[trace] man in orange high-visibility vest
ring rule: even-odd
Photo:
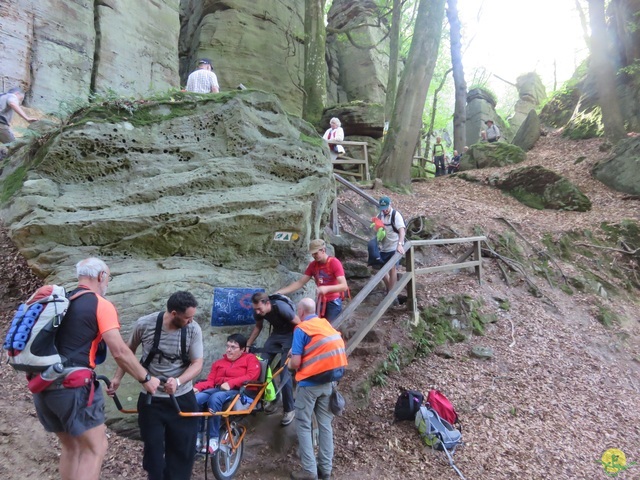
[[[298,303],[297,312],[302,322],[295,327],[289,368],[295,371],[295,378],[298,383],[295,399],[296,425],[302,469],[291,474],[291,479],[300,480],[331,479],[333,453],[333,436],[332,425],[333,415],[329,406],[329,401],[332,390],[332,383],[342,378],[347,362],[344,342],[340,334],[326,319],[317,317],[315,301],[310,298],[304,298]],[[315,411],[319,431],[318,444],[318,457],[316,462],[312,440],[312,415]]]

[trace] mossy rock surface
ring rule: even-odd
[[[552,171],[540,166],[533,166],[519,168],[510,172],[497,183],[498,188],[508,193],[522,203],[533,208],[542,209],[580,211],[587,211],[591,209],[591,202],[577,187],[564,177]]]
[[[619,142],[610,156],[594,166],[592,173],[597,179],[614,190],[634,195],[640,195],[640,138],[628,138]]]
[[[488,143],[482,142],[471,146],[469,150],[462,158],[460,168],[461,171],[484,168],[499,167],[520,163],[526,159],[526,153],[518,146],[501,142]]]

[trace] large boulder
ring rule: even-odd
[[[617,144],[609,157],[597,163],[594,167],[592,173],[597,179],[614,190],[634,195],[640,195],[640,138],[632,138],[624,139]]]
[[[527,206],[538,209],[566,210],[583,212],[591,209],[591,202],[574,184],[564,177],[541,166],[532,166],[528,167],[522,167],[509,172],[502,178],[492,178],[492,183]]]
[[[531,109],[525,120],[520,126],[512,142],[515,145],[526,151],[531,150],[540,137],[540,131],[541,127],[538,115],[534,109]]]
[[[125,339],[138,316],[163,309],[170,294],[181,289],[192,291],[200,303],[196,319],[205,333],[205,366],[222,354],[225,337],[233,330],[248,334],[251,327],[211,327],[213,287],[252,287],[272,291],[298,278],[308,263],[308,241],[321,235],[335,189],[328,152],[313,127],[296,117],[288,116],[275,96],[261,92],[239,91],[205,98],[190,94],[178,94],[164,101],[98,105],[74,115],[65,128],[53,130],[14,152],[0,175],[0,214],[14,242],[33,270],[48,283],[74,286],[74,263],[92,254],[106,259],[113,277],[107,297],[118,307]],[[122,387],[123,397],[134,396],[140,386],[134,382]],[[291,241],[275,241],[275,232],[297,233]],[[103,369],[110,376],[116,368],[110,360]]]
[[[6,0],[0,8],[0,22],[5,28],[0,28],[0,62],[7,77],[6,87],[17,85],[24,87],[28,93],[25,104],[48,112],[58,112],[65,109],[65,105],[86,102],[92,93],[111,93],[139,97],[154,91],[164,91],[179,84],[178,72],[179,0],[159,0],[151,2],[131,2],[124,0],[105,0],[97,3],[84,0],[70,2],[58,0],[39,2],[36,9],[32,0]]]
[[[148,311],[150,306],[161,307],[170,293],[182,287],[191,290],[203,306],[198,320],[208,324],[213,286],[278,288],[290,271],[298,272],[307,264],[307,242],[321,234],[323,220],[335,192],[327,149],[310,125],[286,115],[276,97],[259,92],[244,91],[201,100],[185,94],[168,101],[130,104],[126,110],[113,105],[97,106],[74,117],[65,129],[53,131],[14,153],[0,175],[0,212],[11,236],[31,267],[45,280],[68,285],[73,283],[73,265],[84,256],[98,255],[107,259],[115,279],[109,296],[129,321]],[[297,232],[298,241],[274,241],[275,232]]]
[[[262,0],[256,3],[240,0],[181,0],[181,26],[179,50],[180,58],[180,79],[185,85],[189,73],[195,69],[198,59],[204,57],[212,59],[213,69],[217,76],[222,90],[234,89],[241,83],[248,87],[275,93],[279,97],[287,112],[302,115],[303,93],[299,86],[304,74],[304,2],[293,0]]]
[[[490,143],[486,142],[473,144],[462,157],[460,165],[460,171],[466,170],[496,167],[520,163],[525,160],[526,154],[521,148],[515,145],[499,142]]]

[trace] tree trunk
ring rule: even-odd
[[[386,136],[377,170],[377,176],[382,179],[383,183],[390,186],[410,187],[412,158],[420,133],[425,102],[436,61],[442,32],[445,0],[420,0],[412,41],[406,65],[401,78],[388,132]]]
[[[626,132],[616,88],[616,74],[612,59],[612,55],[608,37],[605,16],[604,0],[589,0],[589,13],[591,28],[591,55],[590,68],[596,82],[604,127],[605,137],[614,143],[626,136]]]
[[[437,110],[438,98],[440,92],[444,87],[446,83],[449,73],[451,73],[452,69],[448,69],[443,76],[440,83],[434,92],[432,104],[431,109],[431,114],[428,129],[426,134],[425,151],[425,157],[429,157],[431,150],[431,139],[433,138],[434,130],[435,118]],[[421,165],[424,168],[425,165],[422,162]]]
[[[461,42],[461,26],[458,14],[457,5],[457,0],[448,0],[447,16],[450,24],[450,41],[453,76],[455,88],[455,101],[454,108],[453,129],[454,149],[462,154],[466,141],[466,110],[467,86],[465,81],[462,61]]]
[[[326,69],[325,54],[326,32],[324,22],[324,12],[325,0],[305,0],[305,55],[304,88],[303,118],[313,124],[317,124],[321,118],[326,99]]]
[[[402,15],[402,0],[393,0],[392,22],[390,32],[390,45],[389,68],[388,78],[385,103],[384,120],[389,121],[392,115],[397,88],[399,46],[400,26]]]

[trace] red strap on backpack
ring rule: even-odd
[[[458,415],[451,403],[444,394],[435,389],[428,392],[427,403],[440,417],[452,425],[458,422]]]

